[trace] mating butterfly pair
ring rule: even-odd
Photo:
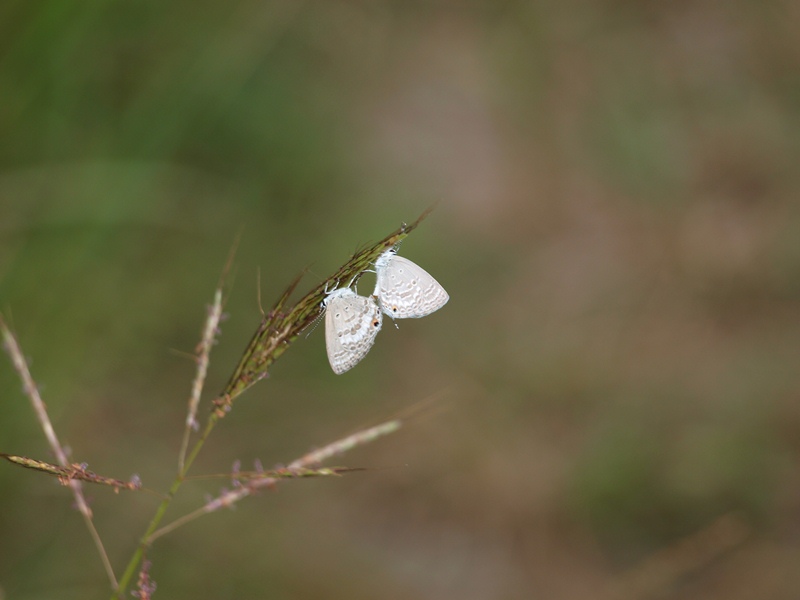
[[[410,260],[398,256],[393,248],[383,253],[375,263],[377,279],[373,295],[369,297],[358,296],[350,287],[335,290],[326,297],[324,304],[326,309],[325,318],[326,348],[331,367],[336,374],[345,373],[364,358],[371,348],[382,325],[382,312],[393,318],[421,318],[441,308],[449,299],[447,292],[431,275]]]

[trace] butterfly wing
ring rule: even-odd
[[[334,291],[326,300],[325,326],[327,355],[332,369],[336,374],[341,374],[349,370],[364,358],[371,348],[382,323],[382,315],[374,299],[360,296],[347,288]]]
[[[393,318],[421,318],[436,311],[447,303],[449,296],[442,286],[426,271],[408,259],[395,255],[389,251],[380,257],[376,264],[377,278],[375,294],[378,298],[383,311]]]

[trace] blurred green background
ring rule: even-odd
[[[438,200],[436,212],[403,244],[402,254],[427,268],[450,292],[450,304],[425,320],[385,323],[375,348],[355,370],[337,378],[327,366],[322,327],[296,342],[215,431],[193,472],[220,473],[258,458],[268,467],[421,404],[426,407],[399,433],[333,462],[375,469],[338,479],[291,482],[163,537],[150,552],[159,598],[552,599],[621,598],[798,598],[800,591],[800,99],[800,9],[792,2],[477,2],[295,1],[75,3],[11,1],[0,5],[0,307],[20,338],[62,441],[95,472],[124,479],[137,472],[147,487],[163,491],[172,479],[194,364],[182,354],[193,350],[233,239],[242,232],[227,320],[212,358],[205,402],[223,387],[258,322],[257,273],[266,306],[309,264],[302,294],[343,263],[360,244],[379,239]],[[46,476],[0,464],[0,598],[106,598],[107,581],[68,491]],[[86,488],[113,563],[120,573],[159,499]],[[0,451],[53,459],[6,357],[0,363]],[[222,483],[208,479],[184,486],[166,521],[202,504]]]

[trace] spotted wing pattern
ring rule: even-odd
[[[341,374],[351,369],[364,358],[371,348],[382,325],[382,314],[373,298],[360,296],[349,288],[342,288],[334,291],[327,296],[324,303],[326,308],[325,319],[326,348],[329,362],[334,373]]]
[[[374,294],[377,298],[384,313],[393,318],[421,318],[436,311],[448,302],[449,296],[442,286],[426,271],[412,261],[396,255],[393,250],[387,250],[375,263],[377,280]]]

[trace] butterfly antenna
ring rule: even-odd
[[[305,338],[308,339],[308,337],[312,334],[319,324],[320,321],[324,313],[325,312],[320,312],[320,314],[312,321],[310,330],[306,333]]]

